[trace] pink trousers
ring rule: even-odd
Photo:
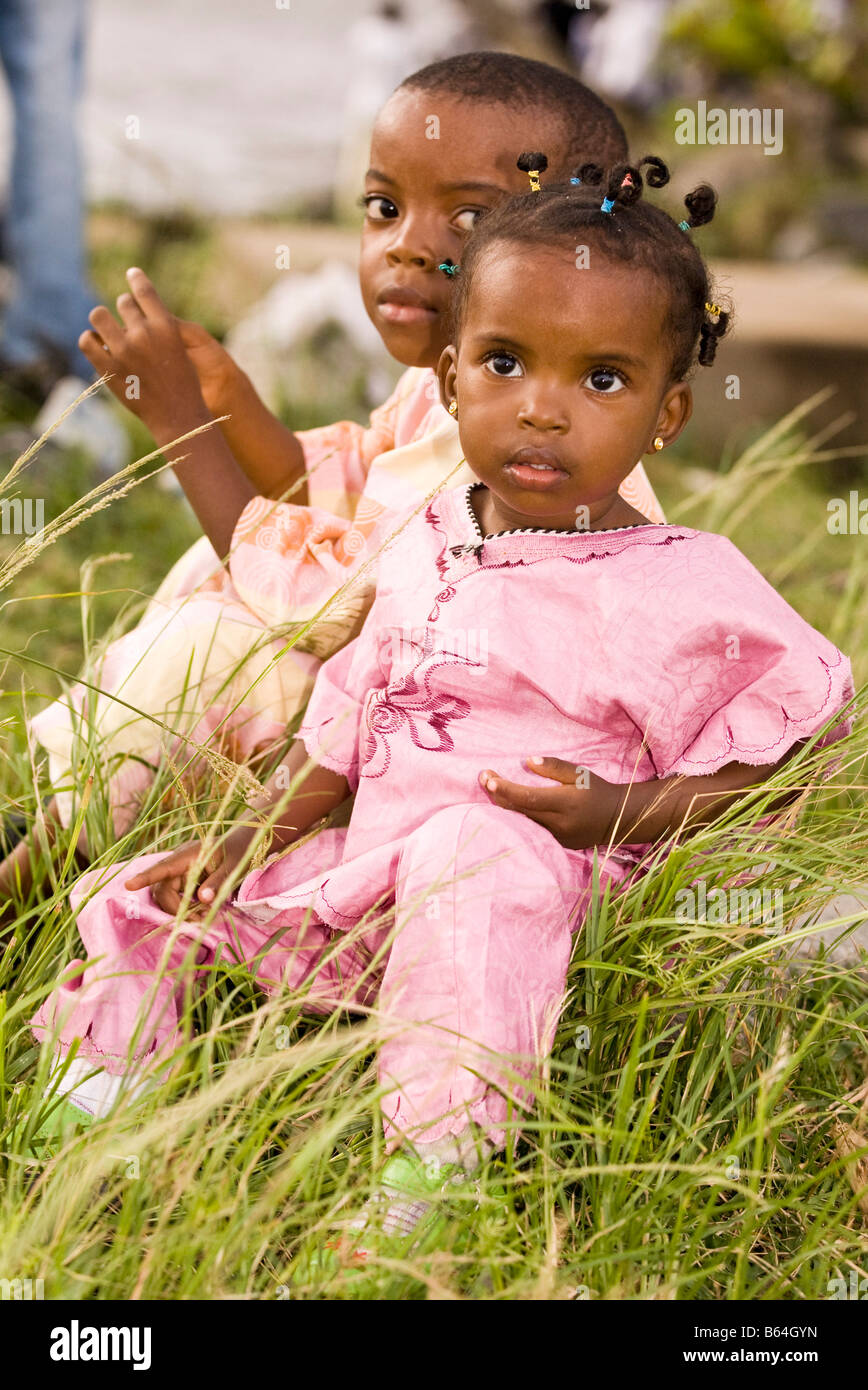
[[[37,1036],[55,1035],[64,1051],[78,1038],[78,1053],[119,1074],[154,1053],[167,1056],[182,1039],[180,1023],[189,992],[198,990],[216,957],[246,965],[266,992],[301,991],[309,1008],[321,1013],[343,1006],[374,1010],[383,1027],[379,1058],[387,1135],[429,1142],[463,1134],[472,1121],[500,1148],[510,1103],[526,1106],[533,1093],[533,1078],[551,1045],[564,990],[573,929],[580,920],[588,894],[589,870],[582,857],[562,848],[547,830],[514,813],[476,802],[439,811],[403,841],[389,898],[395,918],[379,960],[362,941],[363,931],[342,933],[312,917],[302,926],[280,927],[280,915],[263,927],[234,903],[208,924],[175,921],[152,902],[149,889],[127,892],[123,881],[161,856],[147,855],[116,868],[112,878],[99,887],[99,871],[89,871],[73,892],[78,928],[88,956],[79,973],[52,994],[32,1022]]]

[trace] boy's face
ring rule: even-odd
[[[528,177],[516,168],[516,158],[525,149],[546,150],[552,178],[566,161],[563,128],[549,113],[407,89],[394,93],[380,113],[372,136],[370,168],[365,180],[366,217],[362,237],[360,280],[365,308],[392,356],[407,366],[435,366],[449,339],[446,320],[453,284],[437,266],[448,259],[459,265],[465,241],[476,219],[510,192],[528,191]]]
[[[572,246],[493,243],[477,266],[457,347],[448,347],[439,369],[444,404],[457,399],[460,439],[467,461],[489,490],[482,497],[482,519],[488,531],[517,528],[592,529],[633,524],[642,518],[618,496],[618,488],[658,434],[671,444],[689,418],[692,397],[685,382],[671,383],[665,324],[668,290],[652,276],[608,261],[592,246],[589,267],[577,269]]]

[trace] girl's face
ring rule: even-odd
[[[406,89],[394,93],[379,115],[372,136],[370,168],[365,179],[366,216],[362,237],[360,280],[365,308],[392,356],[407,366],[435,366],[449,340],[446,324],[452,289],[451,280],[437,267],[447,259],[459,264],[466,239],[477,218],[509,193],[528,189],[527,176],[515,168],[516,156],[525,148],[540,148],[549,152],[550,167],[556,169],[567,159],[562,127],[550,114]]]
[[[645,519],[619,497],[618,488],[659,434],[667,445],[676,439],[691,413],[691,392],[687,383],[669,381],[670,358],[664,331],[668,290],[649,273],[607,260],[592,246],[589,267],[578,269],[573,246],[493,243],[476,268],[458,345],[446,348],[438,368],[444,405],[457,400],[460,438],[467,462],[489,491],[481,494],[480,519],[487,531],[529,527],[552,529],[598,529],[633,524]]]

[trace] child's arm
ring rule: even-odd
[[[108,309],[100,305],[89,315],[93,328],[82,335],[78,345],[99,372],[113,372],[109,385],[114,394],[147,425],[159,447],[168,447],[176,438],[213,420],[202,395],[199,380],[182,341],[178,325],[142,272],[130,271],[129,281],[136,294],[121,295],[117,302],[122,322],[120,326]],[[204,531],[221,558],[229,552],[235,525],[246,505],[257,493],[238,465],[219,429],[210,429],[179,446],[184,461],[175,464],[175,472]]]
[[[623,785],[612,784],[586,770],[556,758],[526,759],[527,769],[560,785],[532,788],[503,779],[489,769],[480,774],[480,782],[494,804],[521,813],[547,828],[564,847],[581,849],[613,843],[653,843],[685,829],[694,830],[714,820],[749,788],[762,784],[795,753],[798,743],[777,763],[755,766],[732,762],[711,775],[692,777],[673,777]],[[783,793],[770,809],[777,809],[791,801],[796,792]]]
[[[343,802],[349,793],[347,779],[312,762],[302,742],[295,741],[282,765],[271,776],[262,797],[251,803],[251,808],[269,817],[285,800],[287,790],[306,768],[303,781],[280,812],[272,827],[267,849],[269,853],[291,844]],[[201,860],[202,878],[194,895],[204,909],[213,902],[222,884],[243,861],[257,835],[262,835],[262,822],[258,819],[254,821],[240,821],[213,850],[206,861],[203,857],[203,844],[198,841],[188,844],[125,883],[127,890],[151,887],[153,900],[165,911],[175,913],[182,902],[188,871]]]
[[[296,435],[279,421],[259,397],[252,383],[226,350],[205,328],[195,322],[176,320],[180,335],[197,375],[205,404],[215,417],[229,415],[219,426],[233,455],[260,495],[280,499],[292,488],[292,503],[307,506],[306,462],[302,444]]]

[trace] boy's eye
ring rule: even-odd
[[[519,376],[523,373],[521,366],[517,359],[511,354],[506,352],[492,352],[484,359],[487,366],[497,375],[503,377]]]
[[[472,209],[465,209],[455,215],[454,222],[459,231],[468,232],[472,231],[480,217],[484,215],[485,209],[477,208]]]
[[[623,377],[615,369],[600,368],[592,370],[588,377],[588,382],[597,393],[604,394],[614,394],[623,389],[625,385]]]
[[[372,221],[394,220],[399,214],[398,208],[392,200],[384,195],[364,195],[362,200],[368,216]]]

